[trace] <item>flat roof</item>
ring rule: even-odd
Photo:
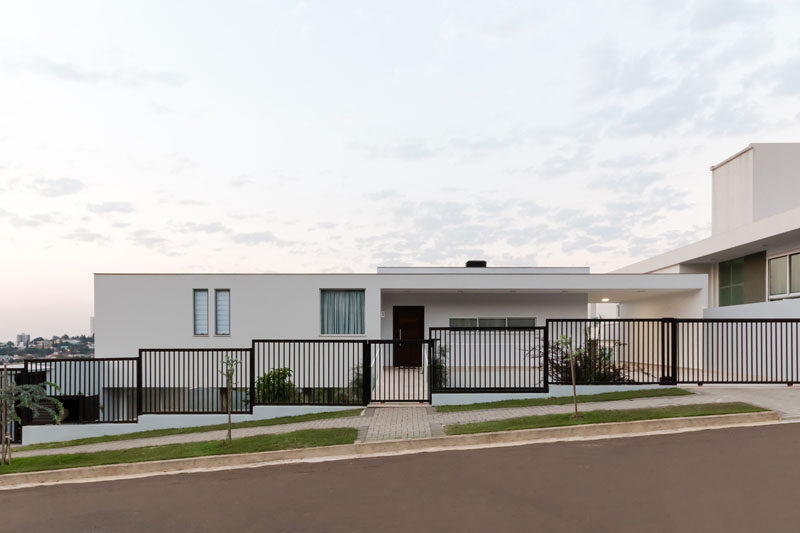
[[[787,245],[800,239],[800,208],[796,208],[752,223],[693,243],[615,270],[614,273],[647,273],[680,264],[719,262],[770,249],[780,248],[786,243]]]
[[[590,267],[402,267],[380,266],[376,268],[378,274],[412,274],[416,273],[433,274],[478,274],[480,275],[495,274],[590,274]]]

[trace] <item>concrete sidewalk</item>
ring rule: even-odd
[[[361,416],[337,418],[269,426],[234,429],[232,433],[234,438],[268,434],[286,433],[303,429],[318,429],[352,427],[359,430],[359,441],[371,442],[386,440],[432,437],[443,435],[443,426],[451,424],[504,419],[525,416],[564,413],[572,412],[572,405],[567,405],[527,407],[439,413],[429,406],[391,406],[365,409]],[[223,440],[226,435],[225,429],[207,432],[105,442],[58,448],[14,452],[15,458],[72,453],[86,453],[109,450],[118,450],[161,445],[218,440]],[[612,410],[661,407],[730,401],[711,398],[705,395],[646,398],[581,404],[581,410]]]
[[[781,415],[781,419],[789,421],[800,419],[800,386],[789,387],[785,385],[706,385],[701,387],[696,385],[680,387],[695,393],[697,397],[703,398],[705,403],[716,402],[730,402],[739,401],[748,403],[777,412]]]

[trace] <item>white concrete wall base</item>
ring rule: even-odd
[[[155,415],[141,415],[137,423],[75,424],[28,426],[23,427],[23,445],[70,440],[83,438],[122,434],[149,430],[199,426],[225,423],[228,417],[223,414],[205,414],[183,415],[157,414]],[[231,416],[234,422],[259,420],[324,412],[338,411],[359,408],[358,406],[254,406],[254,414],[240,414]]]
[[[550,385],[548,393],[462,393],[432,394],[432,405],[458,405],[506,400],[557,397],[572,395],[572,387],[565,385]],[[644,390],[664,388],[660,385],[577,385],[577,394],[597,394],[607,392],[613,392],[637,390]]]

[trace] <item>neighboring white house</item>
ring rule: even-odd
[[[95,274],[95,357],[135,357],[140,348],[216,348],[249,347],[253,339],[319,339],[326,338],[413,339],[428,338],[429,328],[455,326],[518,326],[543,325],[548,318],[587,318],[587,304],[606,301],[630,303],[643,299],[675,298],[686,302],[684,317],[698,317],[708,294],[706,274],[591,274],[588,268],[504,268],[500,267],[416,268],[380,268],[373,274]]]
[[[707,301],[702,310],[703,318],[800,318],[800,143],[756,143],[712,167],[712,235],[708,238],[617,270],[618,273],[675,273],[706,274],[708,280]],[[619,307],[621,317],[680,315],[689,312],[687,300],[680,296],[642,299],[636,302],[623,302]]]

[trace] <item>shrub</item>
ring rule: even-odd
[[[432,356],[431,362],[432,386],[434,390],[438,390],[446,388],[448,379],[447,356],[448,348],[445,346],[439,346],[436,351]]]
[[[261,404],[284,403],[293,403],[295,400],[295,385],[291,380],[292,374],[292,370],[288,368],[276,368],[258,378],[255,385],[256,403]]]
[[[614,361],[614,346],[601,346],[599,339],[586,339],[585,344],[571,349],[575,362],[575,378],[576,384],[605,384],[609,383],[626,384],[635,383],[625,373],[623,368]],[[566,343],[557,342],[550,345],[550,354],[549,365],[551,382],[559,384],[571,384],[570,353],[572,338],[566,338]],[[614,345],[620,345],[617,341]]]

